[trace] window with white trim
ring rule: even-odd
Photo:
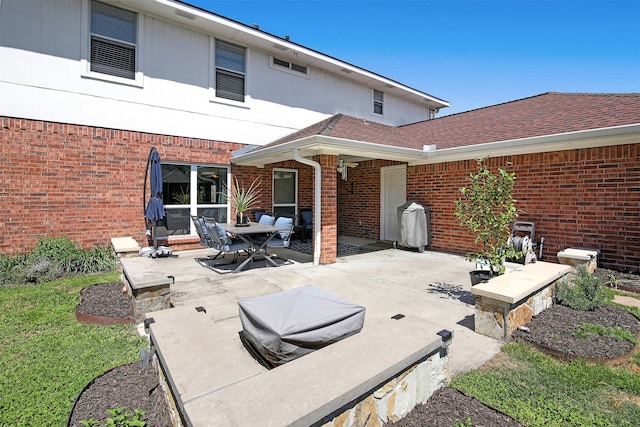
[[[297,191],[298,171],[294,169],[273,169],[273,212],[276,216],[287,215],[296,215],[297,211]]]
[[[240,46],[235,45],[216,39],[215,46],[215,96],[218,97],[240,102],[244,102],[245,98],[245,48]]]
[[[137,29],[137,14],[133,12],[92,0],[91,5],[90,40],[90,71],[128,79],[135,79],[136,67]]]
[[[374,89],[373,92],[373,113],[378,114],[382,115],[383,111],[384,93],[380,91]]]
[[[221,223],[228,223],[229,207],[225,193],[229,176],[229,168],[225,166],[171,163],[162,162],[163,186],[163,202],[165,210],[165,217],[157,223],[156,233],[160,236],[170,236],[195,234],[195,230],[191,220],[192,215],[203,216],[212,218]]]

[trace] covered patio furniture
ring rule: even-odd
[[[365,308],[314,286],[304,286],[299,288],[273,294],[247,298],[239,301],[239,313],[243,328],[241,336],[248,350],[269,368],[278,366],[338,341],[360,332],[364,324]]]

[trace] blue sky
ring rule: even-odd
[[[640,92],[640,0],[538,0],[534,1],[516,0],[487,1],[475,0],[249,0],[185,0],[192,4],[247,25],[258,24],[260,29],[280,37],[289,35],[294,42],[390,78],[450,102],[452,106],[441,111],[441,116],[553,91],[564,92]]]

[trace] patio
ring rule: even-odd
[[[179,252],[178,257],[156,259],[164,272],[175,277],[175,283],[171,285],[171,301],[173,309],[148,314],[158,321],[158,332],[162,324],[171,324],[170,337],[176,331],[187,331],[198,306],[206,311],[207,322],[211,323],[211,336],[207,339],[220,340],[220,347],[214,342],[200,343],[211,352],[223,347],[222,341],[232,342],[231,353],[215,355],[220,362],[198,367],[189,354],[185,354],[179,339],[159,339],[159,353],[172,354],[180,360],[180,375],[167,374],[171,381],[188,384],[189,390],[200,389],[202,394],[195,393],[182,395],[183,400],[190,394],[190,411],[202,411],[202,400],[221,390],[227,390],[225,402],[234,399],[229,387],[236,379],[220,384],[220,378],[228,376],[230,363],[241,382],[267,371],[253,359],[243,347],[238,336],[241,327],[238,311],[238,299],[273,293],[308,285],[312,285],[366,307],[365,325],[358,338],[363,346],[375,346],[380,337],[392,316],[403,313],[413,327],[392,337],[383,351],[393,357],[393,352],[407,347],[408,343],[436,339],[438,331],[445,329],[453,332],[453,341],[448,350],[450,376],[478,367],[499,352],[502,342],[474,333],[474,298],[470,291],[469,271],[474,267],[461,256],[427,251],[423,253],[402,249],[388,249],[341,257],[334,264],[314,266],[309,255],[285,249],[276,250],[280,258],[293,259],[293,263],[276,268],[255,268],[236,274],[220,275],[196,263],[195,259],[212,254],[210,249]],[[235,411],[242,411],[244,419],[265,416],[265,407],[280,413],[284,408],[268,405],[278,403],[278,396],[262,396],[266,401],[257,405],[237,404]],[[348,350],[344,359],[374,364],[379,354],[361,355],[357,346]],[[303,381],[294,395],[313,395],[323,384],[305,385]],[[356,246],[371,245],[371,241],[355,239],[341,239],[342,243]],[[278,383],[278,369],[269,372],[271,382]],[[323,381],[334,381],[329,374]],[[251,414],[253,406],[258,413]],[[192,340],[198,339],[191,333]]]

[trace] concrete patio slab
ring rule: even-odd
[[[206,412],[205,401],[219,399],[224,393],[215,392],[216,396],[206,400],[207,389],[225,390],[224,381],[260,382],[252,377],[266,370],[243,349],[238,333],[242,329],[238,312],[238,301],[245,298],[311,285],[366,307],[365,323],[359,340],[375,335],[375,331],[388,325],[389,319],[396,314],[402,314],[422,327],[399,335],[391,346],[401,348],[404,341],[421,339],[427,332],[430,338],[440,329],[453,331],[453,341],[448,350],[450,375],[455,375],[478,367],[499,352],[503,342],[475,333],[473,318],[475,306],[468,273],[474,267],[461,256],[429,251],[422,253],[404,249],[390,249],[338,258],[335,264],[315,266],[310,262],[297,262],[276,268],[272,267],[250,269],[237,274],[220,275],[196,263],[195,258],[212,255],[212,249],[179,252],[177,257],[161,258],[156,260],[164,272],[175,277],[175,283],[171,285],[171,303],[177,310],[173,309],[150,313],[158,322],[151,330],[163,341],[161,353],[175,361],[182,360],[178,387],[199,420]],[[203,366],[189,366],[189,354],[195,351],[207,351],[219,355],[220,363]],[[161,323],[174,325],[170,334],[175,334],[176,322],[182,322],[184,333],[179,336],[163,336]],[[191,321],[208,322],[206,337],[189,331]],[[299,256],[286,250],[278,250],[279,257],[286,258]],[[179,320],[161,321],[177,314],[188,313]],[[246,419],[259,419],[260,414],[245,414]],[[196,307],[204,307],[206,313],[196,311]],[[242,411],[251,411],[250,405],[245,405]],[[353,360],[360,360],[361,356],[354,353]]]

